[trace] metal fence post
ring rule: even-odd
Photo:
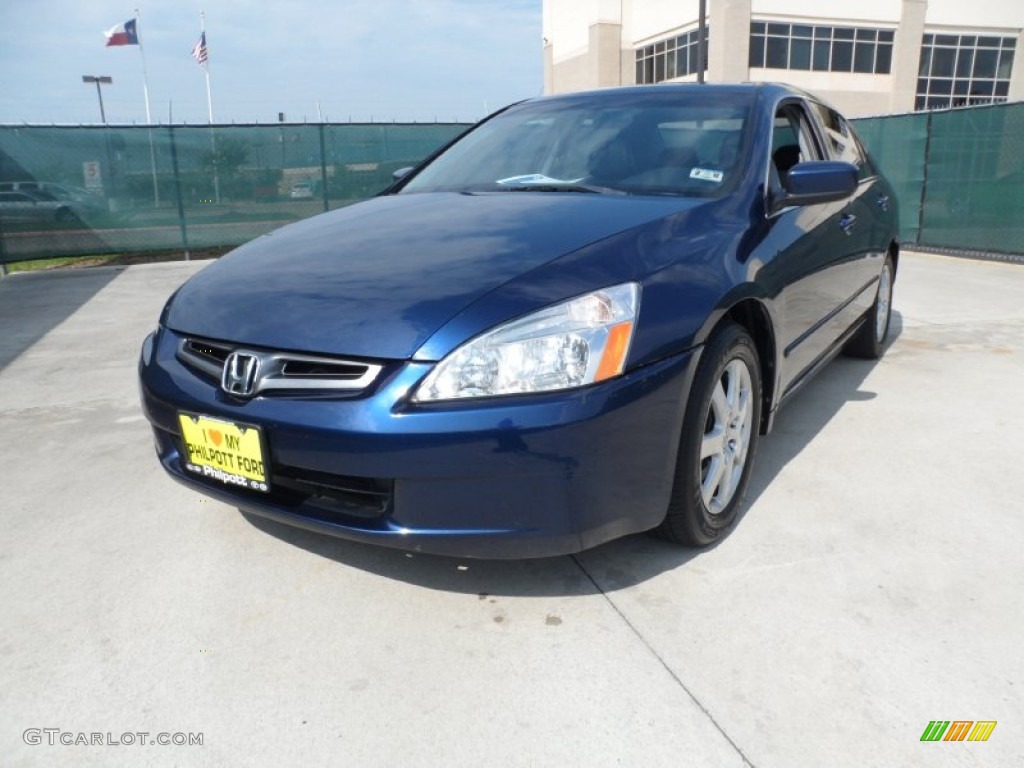
[[[168,126],[168,131],[170,139],[170,146],[172,165],[174,177],[174,185],[178,214],[181,235],[185,258],[185,260],[190,260],[190,256],[187,232],[187,228],[182,196],[179,169],[174,131],[173,126]]]
[[[319,129],[319,140],[321,167],[321,179],[323,206],[325,213],[329,210],[326,163],[325,145],[324,124],[321,122],[318,127]]]
[[[922,244],[922,239],[924,220],[924,212],[927,196],[927,190],[929,171],[932,131],[932,121],[933,113],[930,109],[927,113],[926,126],[926,138],[924,150],[923,177],[919,202],[916,243],[918,245]]]
[[[3,228],[0,222],[0,279],[5,278],[8,273]]]

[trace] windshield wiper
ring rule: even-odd
[[[501,185],[502,189],[514,192],[534,191],[539,192],[570,192],[604,194],[621,195],[627,195],[625,191],[608,187],[569,182],[563,183],[547,183]]]

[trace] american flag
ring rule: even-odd
[[[200,65],[205,65],[208,58],[208,53],[205,34],[205,31],[203,31],[198,41],[192,50],[191,55]]]

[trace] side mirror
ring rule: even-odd
[[[853,194],[858,184],[858,169],[850,163],[835,161],[809,161],[796,164],[782,175],[783,194],[772,204],[772,212],[791,206],[803,206],[843,200]]]
[[[392,177],[393,181],[399,181],[407,175],[413,170],[414,166],[408,166],[396,170],[392,173]]]

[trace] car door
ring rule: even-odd
[[[832,335],[841,335],[868,310],[874,301],[876,281],[881,270],[887,244],[886,235],[890,208],[895,206],[876,171],[867,158],[848,122],[833,109],[812,101],[811,109],[818,122],[824,144],[830,159],[851,163],[858,168],[858,187],[855,193],[847,202],[843,212],[841,228],[845,236],[846,259],[836,271],[836,288],[842,290],[840,309],[830,322]]]
[[[35,219],[39,214],[35,199],[28,195],[20,192],[5,192],[0,194],[0,213],[5,219],[22,221]]]
[[[780,379],[783,393],[795,385],[834,344],[838,335],[833,321],[847,295],[846,268],[850,252],[850,236],[845,233],[849,222],[843,218],[849,201],[842,201],[784,208],[769,214],[770,238],[776,252],[772,271],[780,286],[780,339],[782,343],[782,360]],[[820,134],[802,98],[782,101],[776,112],[773,129],[772,150],[767,173],[770,199],[782,196],[782,177],[795,163],[830,159],[821,146]]]

